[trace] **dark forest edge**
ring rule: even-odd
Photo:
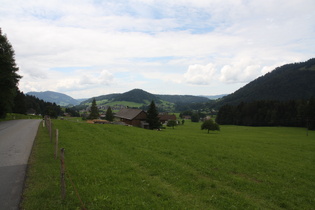
[[[225,105],[220,108],[216,118],[216,123],[223,125],[232,125],[255,126],[277,126],[300,127],[306,127],[311,130],[315,130],[315,98],[313,97],[308,100],[301,100],[279,101],[269,101],[265,100],[249,102],[242,102],[237,105]]]

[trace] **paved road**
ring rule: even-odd
[[[42,120],[16,120],[10,121],[0,122],[0,210],[12,210],[19,209],[19,204],[21,197],[25,176],[28,160],[32,147],[38,128],[39,124]]]

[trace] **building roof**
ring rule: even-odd
[[[176,120],[176,115],[162,114],[158,116],[161,121]]]
[[[143,110],[137,109],[133,109],[125,108],[127,109],[122,109],[118,112],[115,115],[115,117],[131,120],[135,118],[137,116],[142,112],[144,112]]]

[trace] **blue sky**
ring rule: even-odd
[[[76,98],[86,98],[105,94],[126,92],[134,88],[140,88],[152,93],[165,94],[215,95],[225,93],[232,93],[249,82],[281,65],[288,63],[306,61],[315,55],[315,0],[252,0],[172,0],[54,0],[0,0],[0,26],[12,44],[16,55],[15,59],[19,67],[19,74],[24,77],[19,81],[19,87],[23,92],[51,90],[64,93]]]

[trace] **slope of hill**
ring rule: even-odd
[[[136,103],[147,104],[153,100],[154,100],[156,104],[163,103],[163,101],[171,102],[169,103],[175,103],[179,102],[184,103],[197,103],[208,102],[209,100],[208,98],[200,96],[182,95],[155,95],[140,89],[134,89],[132,90],[124,93],[118,94],[112,94],[95,97],[96,102],[97,101],[103,101],[106,103],[117,101],[127,101]],[[82,102],[82,104],[87,103],[91,103],[93,99],[94,98],[92,98]]]
[[[284,65],[263,76],[260,77],[241,88],[235,92],[231,94],[224,97],[217,102],[215,106],[219,107],[225,104],[238,104],[243,101],[244,102],[248,102],[258,100],[279,100],[284,101],[289,100],[308,99],[313,96],[315,96],[315,58],[314,58],[304,62]]]
[[[47,102],[55,103],[58,105],[63,106],[74,105],[78,105],[79,103],[77,100],[65,94],[60,93],[51,91],[46,91],[44,92],[29,92],[25,94],[30,95],[32,95],[38,98]]]
[[[155,102],[156,103],[160,103],[160,98],[159,98],[155,95],[140,89],[133,89],[133,90],[123,93],[117,96],[114,100],[117,101],[126,101],[138,103],[147,103],[152,101],[153,99]]]
[[[210,99],[213,100],[215,100],[221,98],[228,95],[229,94],[221,94],[219,95],[213,95],[205,96],[206,95],[202,96]]]
[[[184,95],[156,95],[163,100],[168,101],[174,103],[199,103],[208,102],[209,100],[208,98],[200,96]]]

